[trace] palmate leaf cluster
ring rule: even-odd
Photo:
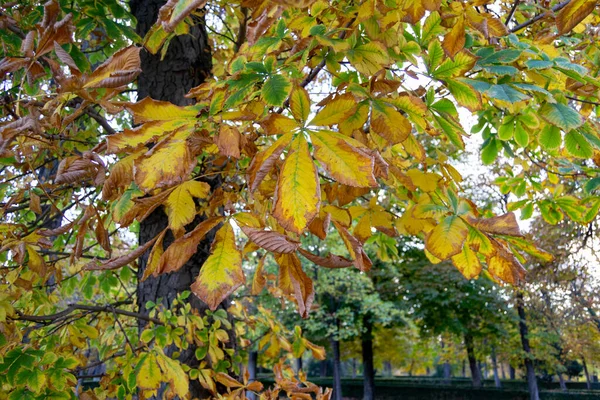
[[[323,268],[354,268],[367,273],[374,265],[363,246],[374,237],[408,235],[424,239],[426,256],[433,262],[449,261],[468,279],[484,274],[512,285],[525,279],[524,256],[553,257],[521,235],[514,211],[539,212],[551,224],[566,218],[585,224],[594,219],[600,207],[597,176],[600,142],[597,119],[599,51],[597,2],[588,0],[542,4],[478,1],[318,0],[168,1],[146,38],[136,36],[132,16],[120,1],[22,2],[5,7],[0,15],[3,86],[0,133],[2,183],[0,331],[2,390],[16,398],[73,393],[65,390],[91,358],[88,348],[98,348],[102,360],[110,358],[124,373],[107,372],[101,386],[107,396],[128,397],[139,388],[147,396],[163,382],[171,382],[171,395],[184,395],[185,382],[192,378],[215,392],[214,379],[239,396],[248,383],[235,383],[211,362],[189,370],[150,342],[138,343],[135,319],[141,317],[166,328],[167,346],[179,338],[212,346],[215,363],[236,357],[223,351],[225,341],[216,315],[198,315],[182,301],[174,310],[158,310],[151,317],[135,315],[133,305],[136,259],[147,250],[151,253],[143,279],[177,271],[196,251],[201,240],[215,238],[200,274],[189,290],[212,309],[246,281],[242,261],[255,250],[271,253],[279,266],[272,292],[294,299],[301,316],[309,316],[315,295],[312,279],[302,267],[302,259]],[[214,76],[188,93],[194,105],[180,106],[147,98],[133,101],[136,77],[141,73],[140,52],[163,54],[173,37],[184,34],[206,13],[212,12],[230,30],[212,37]],[[451,160],[472,142],[459,114],[467,111],[478,117],[473,133],[482,136],[481,158],[486,165],[502,161],[504,175],[496,181],[502,193],[515,195],[508,214],[482,213],[461,189],[462,176]],[[166,210],[169,227],[143,246],[131,250],[131,232],[156,209]],[[335,233],[344,245],[339,252],[318,254],[300,241],[304,237],[324,238]],[[294,377],[285,367],[277,367],[278,388],[293,392]],[[220,184],[212,187],[205,181],[217,175]],[[165,248],[167,229],[176,240]],[[564,193],[566,181],[574,190]],[[197,215],[205,222],[192,224]]]

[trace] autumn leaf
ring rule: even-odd
[[[277,256],[276,260],[280,267],[279,278],[282,289],[295,296],[299,312],[303,318],[307,318],[315,295],[312,281],[303,270],[298,256],[294,253],[282,254]]]
[[[300,248],[298,250],[302,255],[315,264],[326,268],[330,268],[334,269],[339,268],[344,268],[354,265],[353,261],[340,256],[334,254],[330,254],[325,257],[318,256],[304,249]]]
[[[192,292],[199,298],[207,304],[211,310],[215,310],[224,299],[232,293],[245,282],[245,278],[242,268],[242,255],[236,246],[233,228],[230,223],[226,223],[217,232],[211,248],[211,252],[209,256],[202,266],[198,277],[191,287]]]
[[[349,186],[366,187],[375,187],[377,183],[373,174],[374,164],[373,158],[368,156],[364,153],[358,151],[354,145],[361,145],[351,139],[337,133],[326,131],[311,131],[310,134],[312,142],[315,148],[315,158],[320,161],[327,172],[332,178],[339,182]]]
[[[468,233],[468,227],[460,217],[452,215],[445,218],[427,235],[425,243],[426,249],[439,259],[445,260],[461,252]]]
[[[265,150],[256,154],[249,167],[248,168],[247,173],[248,185],[251,192],[255,191],[263,180],[273,167],[280,156],[292,140],[292,133],[288,133],[288,134],[281,136],[278,140]]]
[[[307,142],[303,135],[298,135],[290,146],[290,151],[287,156],[280,173],[277,187],[276,198],[272,214],[284,229],[300,234],[304,232],[311,221],[319,213],[321,191],[316,167],[309,152]]]
[[[515,236],[522,236],[519,226],[514,213],[510,211],[509,213],[490,218],[482,219],[469,218],[468,221],[472,226],[482,231],[492,234]]]
[[[478,258],[476,253],[467,245],[464,245],[461,252],[451,257],[452,262],[457,269],[468,279],[472,279],[477,277],[481,271],[482,267],[481,263]]]
[[[191,256],[197,252],[198,245],[205,235],[222,221],[222,217],[212,217],[198,224],[194,229],[172,243],[160,258],[158,266],[152,276],[155,276],[165,273],[173,272],[178,270],[189,260]]]
[[[218,135],[215,138],[215,143],[219,149],[220,153],[225,156],[240,159],[240,151],[242,138],[240,133],[238,129],[232,126],[225,125],[221,125]]]
[[[248,227],[242,226],[241,229],[247,235],[250,240],[266,250],[276,253],[292,253],[297,249],[300,243],[294,240],[293,240],[282,234],[274,231],[269,231]]]
[[[125,85],[134,80],[141,71],[140,51],[139,47],[132,46],[127,48],[120,50],[99,66],[94,71],[85,81],[83,88],[98,88],[102,87],[109,88],[114,88]]]
[[[571,0],[565,7],[560,10],[556,16],[556,24],[560,35],[567,33],[570,31],[588,16],[595,8],[597,4],[597,0]]]
[[[187,181],[174,188],[166,199],[165,203],[166,211],[169,221],[169,227],[175,232],[183,230],[184,226],[191,222],[194,218],[196,214],[196,207],[193,198],[206,198],[210,191],[210,187],[207,183],[196,181]]]
[[[464,48],[465,42],[465,25],[463,17],[459,17],[455,24],[451,29],[450,32],[445,35],[442,43],[442,47],[447,56],[453,58],[458,52]]]

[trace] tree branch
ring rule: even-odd
[[[73,312],[79,310],[97,312],[108,312],[131,317],[155,323],[155,324],[164,325],[162,321],[156,318],[153,318],[147,315],[126,310],[115,308],[111,305],[99,306],[80,304],[70,304],[66,309],[55,314],[36,316],[38,315],[28,315],[17,312],[19,317],[14,320],[19,320],[51,324],[61,320],[65,318]]]
[[[514,33],[529,26],[543,18],[547,16],[548,16],[548,11],[546,11],[518,25],[511,29],[510,30],[511,33]],[[551,8],[551,11],[555,12],[560,10],[569,4],[570,0],[566,1],[558,4]]]

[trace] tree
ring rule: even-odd
[[[16,398],[63,395],[77,390],[77,379],[93,366],[103,365],[100,395],[112,397],[197,394],[202,390],[240,393],[258,388],[236,373],[239,357],[232,324],[217,308],[246,281],[241,261],[259,247],[278,262],[278,295],[293,297],[300,315],[308,318],[315,295],[312,279],[304,272],[300,256],[323,268],[352,267],[366,273],[373,265],[363,246],[369,240],[380,240],[380,255],[390,248],[386,236],[409,235],[422,239],[430,260],[452,262],[468,279],[483,274],[514,285],[524,280],[523,254],[549,258],[521,235],[514,213],[483,214],[460,187],[462,177],[451,162],[470,142],[458,114],[467,110],[479,119],[472,130],[483,134],[482,161],[502,164],[506,175],[497,181],[500,191],[518,198],[510,208],[526,214],[538,210],[549,223],[567,218],[583,224],[594,220],[600,206],[595,152],[600,148],[597,119],[598,79],[595,1],[579,0],[544,5],[500,2],[479,5],[441,2],[243,0],[239,2],[191,0],[133,1],[130,11],[119,2],[78,0],[70,2],[50,1],[43,6],[23,0],[3,9],[0,18],[2,92],[1,127],[2,198],[0,328],[1,376],[3,388]],[[343,254],[318,254],[299,240],[306,235],[323,239],[335,230],[344,244]],[[277,387],[264,395],[276,399],[279,389],[292,393],[301,381],[283,364],[275,364]],[[43,180],[38,171],[59,160],[56,172]],[[206,80],[211,63],[204,50],[212,49],[212,77]],[[138,231],[140,246],[134,247],[130,234]],[[565,195],[562,189],[567,181],[576,189]],[[152,96],[132,101],[134,91]],[[309,385],[316,396],[328,395]]]

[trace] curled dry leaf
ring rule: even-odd
[[[334,254],[330,254],[325,257],[318,256],[304,249],[300,248],[297,250],[305,257],[309,260],[318,265],[327,268],[337,269],[338,268],[345,268],[353,265],[355,263],[353,261],[343,257]]]
[[[247,235],[250,240],[266,250],[276,253],[291,253],[297,250],[300,244],[300,242],[293,240],[282,234],[274,231],[267,231],[246,226],[242,226],[241,229]]]
[[[523,236],[521,232],[515,215],[512,211],[502,215],[484,219],[468,218],[468,222],[474,227],[487,233],[500,235],[519,236]]]
[[[152,246],[157,239],[159,235],[126,255],[110,259],[101,263],[96,260],[91,261],[84,266],[84,270],[111,270],[120,268],[134,261],[142,255],[146,251]]]

